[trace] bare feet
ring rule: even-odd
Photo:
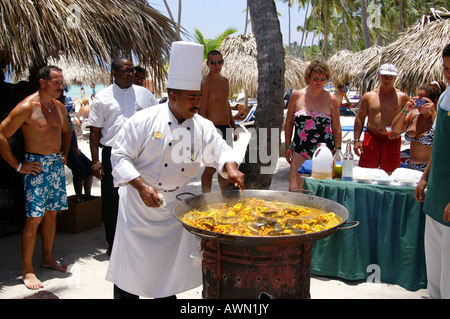
[[[42,262],[40,266],[43,268],[49,269],[53,269],[62,272],[66,272],[68,267],[67,265],[60,264],[60,263],[56,261],[53,261],[48,263]]]
[[[44,287],[40,280],[38,280],[34,273],[27,273],[22,278],[24,283],[27,288],[33,290],[37,290]]]

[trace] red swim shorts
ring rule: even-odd
[[[393,172],[395,169],[400,167],[400,160],[401,138],[393,139],[389,139],[387,135],[380,134],[367,130],[365,130],[364,139],[362,143],[362,153],[359,162],[359,167],[372,168],[380,168],[389,174]]]

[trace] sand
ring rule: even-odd
[[[68,271],[63,273],[39,267],[41,250],[39,237],[34,256],[35,273],[44,284],[42,291],[49,292],[49,295],[35,295],[39,292],[27,289],[21,281],[21,234],[15,234],[0,239],[0,299],[20,299],[33,297],[40,298],[54,296],[60,299],[112,299],[113,284],[105,280],[109,260],[106,250],[107,246],[105,240],[103,226],[77,234],[73,234],[57,230],[54,247],[54,255],[56,259],[70,266]],[[312,276],[310,290],[312,299],[424,299],[429,297],[426,289],[415,291],[409,291],[399,286],[382,283],[370,283],[363,281],[346,281],[341,279]],[[289,166],[284,158],[280,158],[270,189],[288,191]],[[178,299],[202,299],[202,286],[196,288],[178,295]],[[189,183],[189,191],[195,194],[201,194],[200,176],[203,169],[200,169],[198,176]],[[86,137],[79,139],[80,149],[89,157],[89,147]],[[70,170],[66,169],[67,177],[67,189],[68,195],[74,195]],[[93,195],[100,196],[100,182],[94,178]],[[219,191],[216,177],[214,178],[213,191]]]

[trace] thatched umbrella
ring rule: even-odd
[[[244,91],[246,97],[256,95],[258,87],[258,77],[257,54],[256,41],[253,34],[245,34],[234,37],[226,38],[222,43],[218,50],[222,53],[225,61],[221,74],[229,80],[231,91],[237,93]],[[299,89],[306,86],[303,75],[307,65],[305,62],[286,53],[285,56],[285,85],[286,89],[290,88]],[[203,70],[203,75],[207,75],[208,71],[205,62]]]
[[[424,18],[423,21],[410,28],[400,36],[398,40],[383,49],[379,57],[373,59],[364,65],[363,69],[354,79],[361,84],[364,91],[370,91],[378,85],[378,77],[377,73],[380,65],[386,63],[392,63],[398,68],[399,72],[396,83],[396,87],[408,94],[415,95],[418,88],[421,84],[435,80],[444,80],[442,72],[441,58],[443,47],[450,42],[450,12],[441,12]]]
[[[345,85],[348,81],[352,82],[352,86],[357,89],[361,88],[359,82],[353,80],[364,68],[364,64],[370,63],[374,59],[378,59],[382,50],[382,48],[378,46],[374,46],[358,52],[354,52],[347,50],[342,50],[333,55],[327,62],[331,69],[331,74],[334,86]]]
[[[50,58],[47,61],[49,65],[54,65],[60,67],[63,71],[64,79],[65,83],[69,85],[73,84],[82,83],[87,84],[91,83],[109,85],[111,82],[111,72],[107,69],[98,65],[87,65],[77,60],[71,59],[71,60],[63,56],[58,59]],[[14,73],[11,78],[13,82],[17,82],[28,79],[29,74],[28,70],[21,73]]]
[[[2,35],[0,39],[0,61],[9,68],[11,73],[29,70],[33,73],[37,69],[46,64],[49,57],[56,58],[63,54],[70,60],[78,60],[82,64],[108,66],[110,57],[125,56],[132,56],[137,58],[139,62],[154,70],[155,77],[159,78],[164,74],[163,65],[163,56],[169,54],[171,42],[179,39],[175,31],[175,23],[148,5],[145,0],[50,0],[42,1],[10,0],[1,0],[0,5],[0,31]]]

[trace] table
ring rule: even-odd
[[[412,291],[425,288],[427,283],[424,246],[424,238],[425,216],[422,209],[422,204],[414,200],[414,187],[388,186],[355,183],[350,181],[328,180],[320,180],[305,178],[304,189],[312,191],[314,195],[336,201],[346,207],[349,212],[348,221],[360,221],[359,225],[353,229],[340,230],[331,236],[313,243],[311,270],[312,274],[337,277],[349,280],[357,280],[378,278],[380,282],[395,284]]]

